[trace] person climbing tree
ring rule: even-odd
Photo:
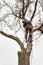
[[[23,26],[25,29],[24,33],[25,31],[24,35],[25,33],[25,41],[27,42],[28,41],[32,42],[32,32],[33,26],[30,21],[26,21],[28,20],[24,21],[21,22],[23,22]],[[27,41],[28,30],[29,32],[29,37]]]

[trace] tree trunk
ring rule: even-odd
[[[30,54],[27,52],[18,52],[18,65],[30,65]]]

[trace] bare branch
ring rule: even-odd
[[[12,35],[7,34],[2,31],[0,31],[1,34],[7,37],[16,41],[20,46],[21,50],[24,50],[24,48],[23,44],[19,38]]]
[[[37,36],[36,40],[40,38],[41,34],[41,32],[38,37]]]
[[[31,17],[30,21],[32,21],[32,20],[34,17],[36,10],[38,0],[36,0],[35,5],[34,11]]]
[[[23,2],[23,6],[22,11],[23,17],[24,19],[24,0],[21,2]]]
[[[21,26],[21,24],[16,32],[15,30],[15,34],[16,33],[20,30]],[[19,19],[17,21],[20,25],[20,19]]]
[[[10,6],[11,5],[9,5],[3,0],[3,1],[11,10],[13,15],[14,15],[19,18],[24,19],[23,17],[16,15]]]
[[[29,2],[26,3],[26,7],[25,5],[25,0],[22,0],[23,5],[22,12],[22,17],[25,18],[25,17],[29,4],[33,2],[34,1],[30,2],[30,0],[26,0]]]
[[[4,6],[0,6],[0,10],[1,9],[7,5],[2,5]]]
[[[34,29],[33,28],[33,32],[37,31],[37,30],[41,31],[42,34],[43,32],[43,22],[38,28]]]
[[[4,14],[4,15],[1,19],[0,17],[0,22],[6,20],[4,19],[10,15],[12,15],[12,13],[7,13],[9,14]]]
[[[25,17],[29,4],[30,4],[30,0],[28,0],[26,7],[25,5],[25,10],[24,15]]]
[[[39,29],[43,35],[43,24],[42,24]]]

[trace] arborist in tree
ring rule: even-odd
[[[33,26],[30,21],[24,20],[25,21],[21,21],[23,22],[23,26],[25,29],[25,41],[27,42],[29,40],[31,43],[32,41],[32,34]],[[28,40],[27,41],[28,30],[29,32],[29,36]]]

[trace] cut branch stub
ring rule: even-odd
[[[18,65],[30,65],[30,54],[26,52],[25,53],[23,52],[18,52]]]

